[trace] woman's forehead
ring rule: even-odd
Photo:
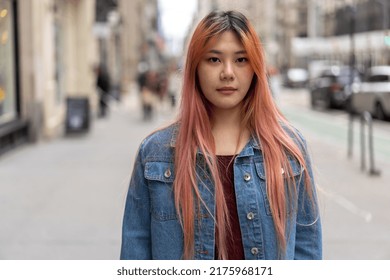
[[[223,51],[231,51],[235,52],[245,50],[243,45],[240,40],[238,35],[233,31],[224,31],[224,32],[215,36],[214,37],[210,38],[206,44],[206,52],[208,52],[212,50]]]

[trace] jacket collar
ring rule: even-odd
[[[170,145],[173,149],[176,145],[176,141],[179,128],[179,122],[177,122],[173,124],[172,132],[171,136]]]
[[[261,144],[257,138],[252,134],[248,142],[240,153],[239,156],[244,156],[253,155],[253,149],[261,150]],[[173,123],[173,128],[170,142],[170,146],[175,149],[177,136],[180,126],[180,125],[177,121],[174,125]],[[201,155],[201,151],[198,149],[197,153],[200,153]]]

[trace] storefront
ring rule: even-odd
[[[19,120],[20,99],[18,95],[17,58],[17,39],[16,32],[17,28],[16,23],[16,0],[0,0],[0,154],[11,147],[22,141],[26,138],[27,128],[25,124]]]
[[[13,3],[9,0],[0,0],[0,125],[4,124],[13,120],[17,117],[16,95],[15,50],[15,33],[14,18],[15,14],[13,8]]]
[[[76,98],[87,98],[91,105],[92,113],[96,113],[97,103],[97,98],[93,68],[98,60],[96,40],[93,35],[92,28],[94,17],[95,0],[79,0],[75,1],[63,0],[0,0],[0,155],[21,143],[28,141],[32,143],[64,136],[67,107],[66,101],[69,97]]]

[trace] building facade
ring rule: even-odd
[[[161,65],[162,57],[161,55],[164,43],[158,32],[159,13],[157,0],[38,0],[32,1],[20,0],[0,0],[0,154],[26,141],[34,142],[44,139],[54,139],[63,135],[67,114],[67,100],[71,98],[80,98],[88,100],[91,122],[98,113],[98,92],[96,86],[96,67],[100,64],[106,64],[110,75],[113,94],[127,93],[135,85],[140,62],[146,61],[151,69],[158,69]]]
[[[296,37],[292,39],[292,50],[297,61],[306,62],[313,60],[336,60],[343,64],[350,64],[352,55],[354,58],[354,64],[362,71],[372,65],[390,64],[389,24],[390,6],[390,0],[363,0],[323,1],[311,0],[308,9],[308,24],[309,30],[307,38],[300,38]]]
[[[135,86],[137,76],[140,70],[140,64],[147,65],[148,69],[156,70],[160,68],[161,62],[162,46],[163,42],[162,38],[158,32],[159,13],[157,0],[135,0],[131,1],[125,0],[118,0],[118,10],[121,21],[121,29],[120,33],[121,39],[120,47],[121,65],[121,82],[125,90],[129,90]]]
[[[306,67],[311,60],[336,60],[349,65],[352,51],[356,58],[356,64],[362,68],[375,64],[390,64],[389,46],[390,42],[390,22],[389,18],[390,12],[390,0],[331,0],[327,1],[315,0],[291,0],[257,1],[246,0],[242,1],[222,0],[213,0],[209,1],[199,0],[199,10],[197,21],[210,11],[218,9],[234,9],[244,12],[252,21],[265,47],[268,63],[277,67],[282,71],[292,67]],[[353,40],[350,39],[353,32]]]
[[[96,42],[92,32],[95,0],[38,0],[34,1],[12,0],[0,0],[0,29],[1,35],[0,58],[0,153],[9,149],[21,142],[55,138],[63,134],[66,114],[66,101],[68,97],[83,97],[88,99],[93,112],[96,104],[95,75],[92,68],[97,59]]]

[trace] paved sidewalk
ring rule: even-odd
[[[84,135],[60,138],[49,142],[43,142],[36,145],[25,145],[0,157],[0,259],[118,259],[120,242],[123,208],[134,157],[138,146],[143,138],[168,118],[168,113],[159,112],[160,117],[151,122],[146,123],[141,120],[136,91],[127,97],[121,104],[112,103],[111,110],[108,119],[94,119],[91,131]]]
[[[367,171],[362,173],[360,169],[359,123],[355,122],[354,151],[352,159],[347,159],[347,137],[348,119],[342,112],[333,114],[329,112],[313,111],[308,103],[304,106],[292,106],[300,98],[298,92],[284,93],[284,103],[289,97],[292,101],[283,108],[287,116],[305,136],[311,151],[316,180],[319,190],[323,224],[324,246],[324,259],[390,259],[390,191],[390,157],[389,153],[390,134],[388,130],[390,123],[374,123],[376,165],[381,171],[381,175],[377,177],[368,175]],[[367,156],[367,170],[368,168],[368,154]]]
[[[389,163],[385,162],[380,163],[382,171],[381,177],[372,177],[360,171],[359,159],[355,156],[352,160],[347,159],[345,150],[337,150],[335,146],[325,143],[307,133],[312,151],[316,177],[319,189],[323,224],[324,244],[324,258],[329,259],[390,259],[390,218],[388,214],[390,209],[390,188]]]

